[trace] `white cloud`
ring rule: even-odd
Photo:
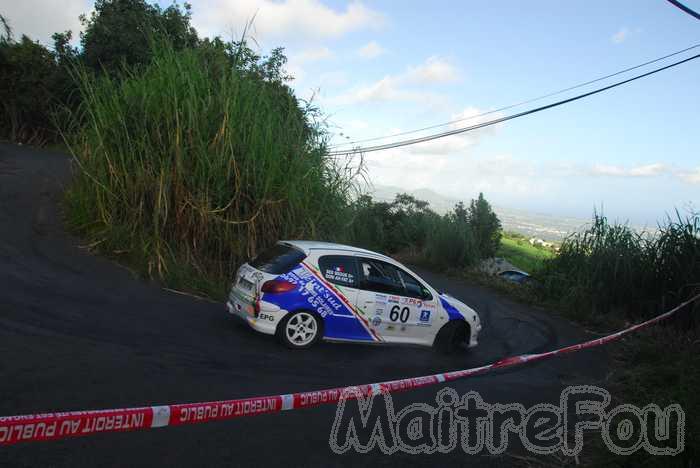
[[[389,76],[385,77],[371,84],[356,87],[346,92],[328,99],[327,102],[332,105],[341,105],[358,104],[374,102],[401,101],[423,101],[429,98],[429,93],[403,89],[395,77]]]
[[[611,41],[616,44],[619,44],[623,42],[628,38],[630,34],[630,30],[626,27],[621,27],[623,28],[619,29],[616,33],[611,36]]]
[[[342,71],[329,71],[331,72],[326,72],[319,75],[319,86],[322,87],[326,86],[333,87],[337,87],[346,85],[349,81],[346,72]]]
[[[390,76],[386,76],[380,80],[370,85],[359,87],[337,98],[338,103],[354,103],[373,102],[410,99],[410,94],[399,90],[394,79]]]
[[[361,1],[353,1],[343,9],[337,10],[325,5],[318,0],[285,0],[281,1],[265,0],[213,0],[206,3],[199,3],[193,7],[193,23],[201,34],[209,36],[220,35],[225,37],[230,34],[240,35],[243,31],[246,22],[254,17],[253,27],[248,33],[258,41],[279,40],[284,39],[287,43],[295,40],[306,39],[338,38],[350,32],[365,29],[379,29],[386,21],[382,14],[366,6]]]
[[[683,171],[679,171],[676,175],[683,181],[690,184],[700,184],[700,165],[694,169]]]
[[[544,193],[548,188],[548,182],[539,175],[534,163],[505,154],[490,156],[475,155],[465,151],[459,151],[446,154],[432,154],[432,148],[423,145],[416,145],[410,152],[409,147],[390,150],[379,153],[370,153],[366,155],[370,177],[373,183],[400,187],[410,190],[427,188],[462,199],[475,196],[478,192],[506,194],[525,196]],[[420,151],[421,146],[428,152]]]
[[[429,58],[421,65],[407,68],[404,72],[396,75],[387,75],[374,83],[358,86],[342,94],[328,99],[328,103],[343,105],[373,102],[394,101],[414,101],[427,103],[431,105],[437,105],[444,101],[444,97],[425,89],[425,85],[445,83],[458,79],[459,74],[456,68],[444,59],[434,56]],[[421,85],[416,90],[415,85]]]
[[[456,68],[445,59],[437,56],[431,56],[424,63],[419,66],[411,68],[399,78],[405,82],[418,84],[447,83],[459,80],[459,74]]]
[[[327,59],[332,58],[334,54],[332,52],[329,48],[325,47],[318,47],[304,50],[297,54],[293,55],[290,59],[291,62],[293,60],[299,63],[304,63],[315,62]]]
[[[358,55],[363,58],[368,59],[375,58],[386,53],[386,50],[379,45],[376,41],[370,41],[370,42],[361,47],[358,51]]]
[[[652,164],[637,166],[628,168],[616,165],[596,164],[591,167],[590,174],[596,176],[632,177],[651,177],[660,175],[665,173],[668,171],[668,167],[662,163],[652,163]]]
[[[333,52],[327,47],[316,47],[314,48],[306,49],[289,57],[287,64],[285,68],[298,82],[303,80],[306,75],[304,65],[311,63],[329,59],[334,56]]]
[[[37,0],[11,0],[3,3],[1,14],[6,17],[12,29],[15,39],[19,39],[23,34],[46,45],[54,45],[50,35],[56,32],[62,32],[66,30],[72,30],[74,43],[77,43],[82,26],[78,17],[83,13],[88,14],[92,9],[93,2],[82,0],[47,1]]]
[[[480,130],[451,136],[409,146],[373,153],[365,154],[371,179],[374,183],[402,187],[410,190],[429,188],[458,198],[473,197],[480,191],[491,193],[495,192],[513,194],[520,196],[545,193],[549,186],[547,181],[533,162],[525,159],[519,159],[507,154],[487,155],[478,154],[475,150],[476,145],[487,135],[497,131],[499,127],[495,126]],[[483,110],[473,107],[469,107],[451,116],[450,120],[470,119],[464,122],[453,124],[444,128],[456,128],[485,121],[499,115],[482,116]],[[402,136],[392,140],[410,137]],[[424,133],[433,132],[440,129],[435,129]]]

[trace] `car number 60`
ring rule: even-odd
[[[403,323],[407,322],[410,314],[410,310],[407,306],[402,309],[397,305],[392,307],[390,314],[390,320],[395,322],[399,320]]]

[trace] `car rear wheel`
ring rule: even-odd
[[[322,328],[320,319],[315,315],[307,311],[298,311],[286,315],[279,324],[277,330],[277,336],[284,345],[292,349],[303,349],[308,348],[315,344],[322,336],[321,330]]]
[[[453,320],[445,324],[439,331],[434,342],[434,348],[442,354],[451,354],[457,351],[466,341],[469,335],[469,327],[466,322],[459,320]]]

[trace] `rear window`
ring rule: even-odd
[[[357,286],[357,268],[355,258],[350,256],[329,255],[320,257],[319,262],[319,267],[325,279],[335,284],[356,288]]]
[[[262,252],[254,259],[250,263],[251,266],[261,271],[271,274],[283,274],[288,272],[301,262],[306,256],[302,251],[288,245],[282,244],[277,244],[272,247]]]

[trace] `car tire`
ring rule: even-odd
[[[461,320],[452,320],[445,324],[437,333],[434,343],[435,350],[442,354],[451,354],[455,352],[464,344],[465,344],[469,335],[469,325],[465,322]]]
[[[322,321],[316,314],[303,310],[289,313],[281,320],[275,333],[282,344],[291,349],[304,349],[309,348],[319,341],[323,335],[323,330]]]

